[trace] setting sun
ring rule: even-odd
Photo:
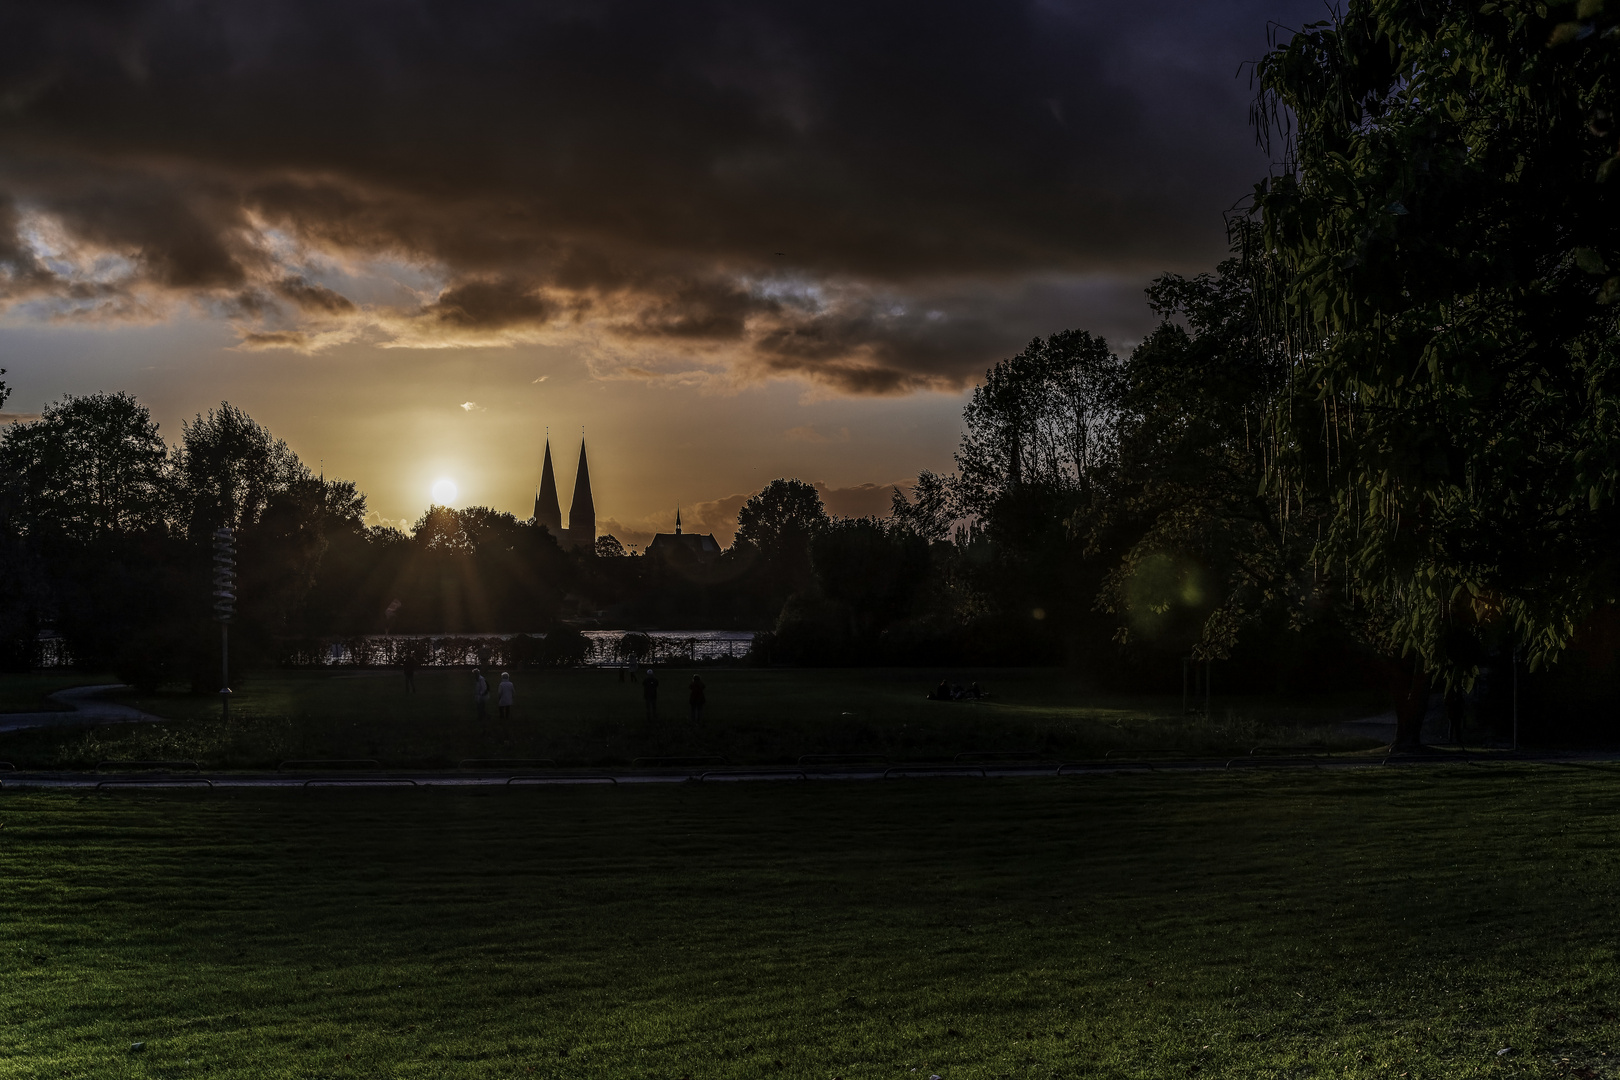
[[[448,478],[439,478],[432,486],[431,492],[433,503],[440,505],[449,505],[456,500],[458,493],[458,488],[455,482]]]

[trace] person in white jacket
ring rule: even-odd
[[[499,717],[504,720],[509,719],[514,696],[514,686],[508,672],[502,672],[497,692],[497,701],[499,712]]]

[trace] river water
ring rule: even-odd
[[[409,650],[425,666],[462,666],[485,663],[508,663],[513,640],[521,636],[543,640],[544,633],[529,634],[469,635],[370,635],[326,640],[286,657],[292,666],[397,666]],[[651,639],[652,651],[644,662],[663,663],[739,659],[749,654],[756,633],[748,631],[637,631]],[[628,630],[589,630],[581,632],[589,644],[584,663],[599,666],[622,662],[616,647]]]

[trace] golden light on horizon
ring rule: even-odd
[[[435,481],[432,486],[431,493],[433,504],[447,506],[452,504],[457,498],[459,491],[457,484],[449,478],[443,477]]]

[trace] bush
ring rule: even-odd
[[[777,623],[772,650],[777,661],[810,666],[830,666],[850,663],[854,660],[850,630],[851,614],[846,605],[819,597],[796,595],[787,600]]]
[[[548,629],[539,649],[540,662],[547,666],[560,667],[579,666],[589,653],[589,640],[579,631],[571,627],[559,625]]]

